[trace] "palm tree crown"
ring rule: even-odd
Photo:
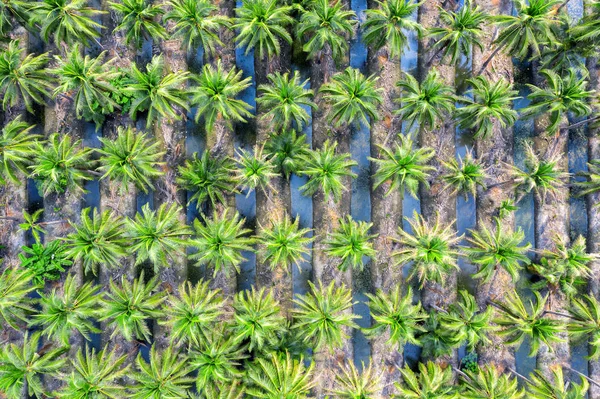
[[[345,363],[336,371],[335,378],[334,387],[331,392],[338,398],[343,399],[373,399],[378,398],[378,393],[381,389],[381,374],[376,374],[377,370],[373,368],[373,363],[369,363],[368,368],[364,364],[360,373],[353,363]]]
[[[167,32],[157,19],[161,16],[164,12],[160,5],[153,5],[151,1],[145,0],[122,0],[119,2],[110,2],[109,5],[121,18],[119,25],[115,27],[115,30],[120,30],[125,32],[125,43],[134,45],[138,48],[141,48],[144,39],[151,39],[158,40],[167,38]]]
[[[264,148],[266,152],[272,159],[276,167],[277,172],[283,174],[288,180],[292,173],[300,173],[304,167],[304,159],[308,156],[310,147],[307,141],[306,135],[298,135],[295,129],[288,129],[279,133],[273,132],[267,140]]]
[[[20,175],[28,175],[27,168],[29,166],[37,148],[37,140],[40,136],[30,133],[34,127],[23,121],[20,116],[5,124],[0,133],[0,185],[5,185],[10,181],[16,184],[21,184]]]
[[[27,321],[28,315],[34,311],[33,306],[33,301],[27,296],[36,289],[36,285],[32,284],[33,274],[28,270],[20,268],[11,268],[7,267],[0,275],[0,320],[2,323],[3,329],[8,326],[16,330],[21,330],[20,324]]]
[[[448,172],[441,177],[446,184],[445,189],[452,189],[452,194],[463,193],[466,199],[470,193],[474,198],[477,193],[477,188],[480,187],[484,190],[486,189],[485,179],[488,178],[486,170],[482,164],[481,158],[475,158],[471,150],[467,150],[464,157],[459,155],[458,159],[452,158],[447,161],[440,161]]]
[[[271,221],[270,227],[261,226],[258,241],[260,244],[260,248],[259,252],[264,260],[270,265],[271,269],[281,267],[287,270],[293,264],[299,265],[304,258],[304,255],[309,254],[308,244],[314,239],[306,236],[311,230],[307,228],[299,228],[299,219],[297,216],[293,223],[287,214],[283,219]]]
[[[302,359],[293,359],[288,352],[283,356],[273,353],[266,358],[258,358],[253,366],[249,369],[247,377],[248,381],[247,393],[253,397],[266,399],[271,398],[287,398],[304,399],[309,397],[310,391],[315,385],[313,378],[313,372],[314,364],[311,364],[308,368],[304,366]]]
[[[371,240],[378,236],[374,234],[369,234],[369,230],[373,224],[362,221],[356,222],[349,214],[346,220],[340,220],[340,224],[332,233],[325,242],[326,247],[325,251],[331,256],[337,257],[341,258],[341,263],[337,266],[341,270],[346,270],[350,267],[356,268],[362,270],[364,267],[363,257],[372,258],[376,256]]]
[[[444,369],[439,365],[432,362],[428,362],[425,364],[419,362],[418,374],[411,370],[408,365],[401,369],[402,378],[402,382],[395,383],[399,393],[405,397],[447,399],[454,399],[456,394],[451,383],[452,377],[452,371],[450,367]]]

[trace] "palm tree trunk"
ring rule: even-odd
[[[439,177],[442,171],[440,159],[447,160],[455,157],[455,130],[454,125],[449,118],[439,128],[431,129],[421,129],[420,138],[420,146],[431,146],[436,152],[436,156],[431,163],[435,170],[430,179],[430,190],[422,186],[420,191],[422,216],[430,223],[435,223],[436,217],[439,213],[440,223],[444,226],[454,223],[456,216],[456,195],[450,195],[447,191],[442,193],[443,183]],[[457,272],[452,272],[447,278],[443,285],[428,282],[422,292],[422,302],[424,307],[429,310],[433,305],[445,309],[456,300],[457,290]],[[419,9],[419,21],[424,28],[432,28],[438,24],[440,14],[438,6],[453,7],[439,0],[424,2]],[[432,56],[432,47],[428,39],[421,39],[419,43],[419,73],[422,80],[427,74],[429,69],[426,63]],[[440,59],[433,60],[432,67],[436,68],[445,82],[453,87],[455,79],[455,68],[451,66],[440,65]],[[434,360],[457,368],[458,362],[457,354],[455,350],[452,355]]]
[[[536,249],[540,251],[551,250],[555,247],[553,239],[557,236],[569,243],[569,188],[560,188],[553,199],[548,196],[545,202],[540,201],[539,196],[535,195],[535,216],[534,224],[536,244]],[[534,149],[542,157],[549,157],[552,150],[561,155],[558,167],[564,172],[568,172],[568,134],[560,135],[555,138],[555,143],[547,133],[545,128],[549,121],[545,118],[536,118],[535,127]],[[570,350],[567,333],[562,333],[561,337],[565,342],[554,344],[552,353],[547,346],[542,344],[537,357],[537,367],[547,376],[551,376],[550,366],[557,364],[567,363],[570,358]],[[568,300],[562,293],[558,292],[550,298],[549,304],[550,310],[566,313]],[[534,61],[534,81],[538,76],[539,64]],[[565,117],[560,127],[564,127],[569,124]],[[542,82],[534,82],[539,86]]]
[[[479,157],[485,157],[489,175],[488,184],[504,181],[509,179],[506,169],[502,167],[503,163],[511,164],[513,159],[513,134],[512,125],[502,129],[498,122],[495,122],[492,134],[489,138],[476,140],[476,151]],[[495,228],[494,218],[503,200],[514,198],[514,191],[510,185],[500,185],[488,190],[478,190],[476,201],[478,229],[485,225],[489,228]],[[516,367],[515,362],[514,350],[506,346],[498,336],[492,335],[492,343],[488,345],[482,345],[478,350],[479,361],[482,365],[491,363],[503,370]],[[514,289],[515,285],[510,276],[504,269],[499,268],[495,278],[491,283],[478,285],[476,296],[479,305],[483,310],[487,305],[489,299],[494,300],[502,297],[508,292]],[[503,76],[508,82],[513,82],[513,72],[512,61],[510,57],[501,54],[496,57],[495,71],[490,74],[490,78],[496,80]],[[495,3],[479,0],[475,3],[491,15],[509,14],[512,5],[510,0],[502,0],[499,7]],[[472,70],[477,71],[484,60],[484,52],[475,46],[473,50],[473,63]],[[484,49],[492,46],[493,39],[491,31],[486,31],[483,41]],[[514,214],[510,213],[501,223],[508,228],[514,228]]]
[[[379,290],[390,292],[403,283],[402,269],[398,267],[390,267],[390,261],[393,250],[393,237],[397,237],[397,228],[402,225],[402,193],[396,191],[387,196],[385,194],[389,188],[389,183],[386,183],[371,191],[371,218],[373,223],[372,234],[379,234],[373,243],[377,256],[371,263],[371,279],[374,291]],[[401,132],[401,119],[393,114],[397,106],[395,102],[399,94],[395,84],[401,77],[400,61],[389,57],[389,48],[384,48],[374,53],[369,53],[368,64],[369,73],[379,76],[378,86],[383,89],[383,102],[380,108],[381,119],[371,124],[371,153],[375,158],[379,152],[378,146],[391,147],[395,141],[396,134]],[[392,397],[395,392],[393,381],[399,381],[400,375],[399,368],[403,363],[403,349],[390,346],[387,342],[389,338],[389,332],[371,340],[372,363],[376,369],[375,375],[381,375],[383,389],[381,393],[382,397]],[[377,7],[377,2],[371,2],[370,7]]]

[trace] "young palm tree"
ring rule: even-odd
[[[44,286],[45,282],[59,280],[66,267],[71,266],[73,262],[68,257],[66,253],[66,246],[57,239],[44,244],[37,242],[31,245],[31,247],[25,246],[21,247],[22,253],[19,254],[19,258],[22,268],[31,270],[33,274],[33,278],[35,285]]]
[[[441,160],[442,165],[446,168],[447,173],[441,176],[442,179],[446,184],[444,188],[446,190],[451,189],[451,196],[460,193],[464,194],[466,200],[470,193],[474,198],[477,193],[477,188],[480,187],[484,190],[486,189],[485,179],[488,177],[486,169],[483,165],[481,159],[474,157],[472,151],[467,150],[465,157],[458,156],[458,160],[454,158],[445,161]],[[412,195],[416,196],[416,191],[418,187],[415,187],[415,193]]]
[[[149,138],[143,133],[139,133],[130,127],[124,128],[119,126],[117,137],[113,140],[106,138],[100,138],[103,147],[97,151],[100,155],[98,171],[104,173],[101,179],[108,179],[120,185],[119,191],[123,194],[127,191],[130,184],[134,184],[140,190],[147,193],[149,189],[155,189],[152,180],[164,174],[161,169],[165,164],[161,160],[166,152],[160,150],[160,144]]]
[[[467,80],[471,86],[470,92],[471,96],[460,97],[459,100],[466,105],[456,109],[455,116],[460,128],[467,129],[473,129],[475,138],[487,139],[493,134],[494,126],[500,125],[503,128],[514,125],[518,117],[517,111],[512,108],[512,103],[517,97],[518,91],[514,90],[512,85],[505,79],[501,78],[492,83],[487,77],[481,76]]]
[[[87,172],[91,163],[90,160],[91,148],[82,148],[82,140],[72,141],[70,135],[60,135],[56,133],[49,136],[46,143],[36,142],[35,157],[30,167],[31,171],[31,176],[36,180],[39,189],[42,194],[46,196],[54,193],[60,194],[70,191],[80,193],[84,192],[83,182],[91,179]]]
[[[512,182],[515,189],[519,192],[518,201],[526,194],[532,191],[544,202],[547,195],[554,196],[558,191],[564,187],[566,178],[567,179],[569,174],[559,169],[560,154],[556,154],[549,156],[545,159],[541,159],[530,145],[526,143],[524,150],[525,154],[525,169],[523,170],[516,166],[508,165],[509,171],[513,178]]]
[[[596,1],[590,1],[587,5],[586,14],[575,27],[573,27],[569,33],[578,41],[581,42],[593,41],[600,36],[600,2]]]
[[[375,375],[376,371],[372,366],[372,361],[367,368],[362,363],[362,370],[360,373],[353,363],[344,363],[336,372],[334,386],[332,393],[336,398],[345,399],[376,399],[381,389],[381,375]]]
[[[251,77],[242,78],[243,74],[241,70],[237,70],[234,66],[228,71],[225,70],[220,60],[217,63],[216,68],[211,65],[204,65],[202,72],[199,76],[193,76],[193,80],[198,84],[191,88],[191,102],[198,107],[195,118],[197,123],[202,116],[205,122],[205,128],[208,133],[212,132],[217,121],[220,120],[230,123],[233,121],[242,122],[246,122],[246,118],[252,117],[251,111],[252,106],[236,97],[251,84]]]
[[[107,210],[101,213],[95,208],[91,218],[90,213],[91,208],[84,208],[81,213],[81,221],[79,225],[74,226],[75,231],[67,236],[65,241],[68,248],[66,252],[69,257],[77,261],[82,260],[85,274],[92,272],[95,276],[98,271],[98,266],[101,265],[110,268],[115,268],[120,266],[120,259],[127,254],[126,247],[127,241],[124,236],[124,221],[119,217],[114,215],[113,212]]]
[[[302,359],[293,359],[291,355],[286,352],[285,356],[275,353],[270,354],[267,358],[258,358],[253,365],[248,369],[247,376],[247,394],[255,398],[262,398],[266,399],[275,398],[287,398],[304,399],[309,397],[311,389],[316,385],[313,379],[313,373],[314,363],[311,363],[309,367],[305,367]]]
[[[521,399],[525,397],[525,393],[523,389],[518,387],[518,381],[506,374],[501,373],[499,369],[492,365],[486,365],[475,371],[465,370],[463,375],[461,375],[461,389],[462,387],[461,397],[467,399]]]
[[[585,398],[589,387],[588,381],[582,377],[580,385],[570,380],[565,381],[561,365],[550,365],[552,378],[543,374],[538,370],[534,370],[530,377],[532,381],[527,381],[528,395],[531,399],[537,399],[554,398],[558,399]]]
[[[148,111],[147,122],[146,127],[148,128],[160,117],[176,120],[180,120],[184,115],[176,107],[183,109],[187,111],[189,107],[186,92],[182,88],[188,78],[188,71],[174,71],[167,73],[165,69],[164,57],[161,55],[153,57],[152,61],[146,66],[146,72],[140,71],[136,64],[132,64],[130,74],[132,83],[123,89],[124,92],[132,95],[133,99],[130,110],[131,116],[134,120],[139,112]]]
[[[66,96],[72,100],[78,118],[82,118],[89,121],[94,121],[98,127],[104,120],[104,114],[112,113],[117,105],[110,96],[116,90],[110,82],[119,75],[112,66],[113,60],[106,61],[106,52],[101,53],[98,57],[93,58],[88,55],[83,56],[78,43],[66,57],[55,56],[57,66],[49,71],[57,77],[58,84],[53,93],[53,97]]]
[[[574,183],[580,189],[576,196],[583,197],[600,191],[600,159],[592,159],[587,165],[587,171],[579,173],[587,179],[582,182]]]
[[[408,343],[415,345],[419,344],[416,336],[420,333],[425,331],[422,326],[423,321],[428,317],[422,310],[420,301],[413,305],[413,294],[412,289],[409,285],[406,295],[402,296],[401,287],[397,286],[392,292],[386,294],[383,290],[378,290],[375,295],[367,293],[368,304],[373,322],[371,327],[364,329],[366,337],[374,337],[389,332],[388,344],[393,345],[398,348],[402,348]]]
[[[346,220],[340,219],[340,224],[325,241],[325,250],[330,256],[341,258],[341,262],[338,266],[339,269],[345,271],[350,267],[362,270],[364,267],[364,257],[374,259],[376,254],[371,241],[378,236],[375,234],[369,234],[369,231],[373,224],[362,221],[355,222],[349,214]]]
[[[423,80],[420,84],[411,74],[404,74],[404,78],[397,83],[397,86],[401,88],[401,106],[396,112],[401,118],[409,123],[409,130],[416,122],[421,126],[427,128],[434,128],[441,122],[454,110],[455,102],[453,88],[445,84],[436,70],[432,69]]]
[[[32,5],[31,9],[35,16],[35,21],[41,25],[40,36],[47,43],[52,35],[54,39],[55,45],[60,48],[62,44],[69,45],[79,42],[86,46],[91,42],[100,37],[99,29],[105,28],[100,23],[94,22],[94,18],[104,13],[103,12],[92,8],[87,5],[87,0],[41,0]]]
[[[389,49],[390,57],[395,58],[400,58],[408,39],[405,32],[410,31],[421,33],[422,29],[421,25],[411,18],[417,11],[420,3],[416,3],[411,0],[385,0],[376,2],[379,7],[366,10],[366,20],[362,25],[364,42],[376,51],[387,45]]]
[[[222,269],[228,276],[234,269],[238,274],[240,271],[239,266],[245,259],[242,254],[243,251],[253,251],[252,245],[255,240],[247,235],[252,231],[244,228],[245,218],[241,218],[237,211],[232,217],[228,215],[228,209],[220,214],[214,211],[212,219],[202,214],[203,224],[197,219],[194,220],[195,237],[190,244],[198,251],[189,255],[189,258],[197,260],[197,266],[208,264],[214,267],[213,278]]]
[[[247,192],[248,197],[253,190],[260,189],[264,191],[272,187],[270,183],[271,179],[278,175],[275,171],[276,167],[272,161],[271,157],[263,152],[263,147],[256,146],[253,152],[242,149],[237,149],[237,160],[238,166],[235,170],[235,179],[242,190]]]
[[[569,69],[566,76],[562,77],[552,70],[540,70],[540,74],[546,77],[547,87],[539,87],[528,84],[532,92],[527,96],[533,103],[522,110],[523,116],[538,116],[546,114],[550,114],[550,126],[546,127],[549,133],[560,133],[559,126],[566,118],[568,113],[572,113],[576,117],[586,116],[592,114],[592,108],[589,104],[594,92],[586,90],[587,82],[584,78],[579,78],[575,69]]]
[[[133,399],[150,399],[173,398],[181,398],[188,397],[188,390],[192,385],[195,379],[189,375],[193,370],[186,355],[180,351],[170,346],[160,352],[155,345],[151,348],[149,362],[144,359],[141,353],[137,356],[135,363],[136,367],[135,372],[129,375],[135,383],[130,387],[132,393],[129,397]]]
[[[436,53],[429,63],[440,53],[442,53],[442,60],[449,58],[450,64],[458,64],[461,55],[470,56],[474,47],[478,47],[481,51],[485,50],[482,41],[482,37],[484,32],[483,27],[484,23],[488,20],[489,16],[478,6],[473,7],[470,0],[468,0],[459,9],[457,12],[440,9],[440,13],[439,17],[444,26],[440,27],[433,27],[427,33],[435,39],[433,47],[438,49]]]
[[[43,208],[37,210],[32,214],[30,214],[24,209],[22,215],[24,222],[19,224],[19,229],[28,233],[31,233],[34,239],[35,243],[40,243],[42,235],[47,233],[45,229],[43,228],[43,224],[40,220],[44,211]]]
[[[312,89],[307,88],[309,80],[302,81],[298,70],[291,75],[287,71],[284,75],[276,72],[267,76],[269,84],[261,84],[258,88],[260,95],[257,99],[257,104],[264,113],[263,118],[271,121],[274,125],[274,130],[290,129],[293,125],[297,129],[301,130],[303,126],[310,124],[310,117],[307,111],[308,108],[316,109],[316,105],[312,100],[314,93]]]
[[[301,16],[297,26],[297,35],[304,43],[303,50],[307,53],[310,60],[318,57],[324,51],[330,53],[335,60],[341,59],[346,54],[348,47],[349,39],[353,32],[354,26],[357,22],[354,18],[356,17],[355,13],[344,9],[343,1],[315,0],[309,3],[309,9],[304,11]]]
[[[498,309],[500,313],[494,321],[501,329],[498,333],[501,337],[506,338],[505,343],[508,345],[520,345],[525,338],[529,336],[531,343],[531,347],[529,353],[530,357],[536,355],[541,344],[545,344],[550,348],[552,348],[551,344],[562,341],[558,334],[564,329],[563,323],[557,320],[546,317],[545,306],[549,296],[543,297],[536,291],[534,291],[535,301],[529,301],[529,306],[526,306],[521,297],[514,291],[506,293],[503,302],[494,302],[494,306]]]
[[[272,290],[267,292],[264,287],[258,291],[253,288],[249,291],[243,291],[236,294],[233,301],[234,319],[231,324],[230,329],[233,339],[237,342],[247,344],[247,350],[254,353],[264,353],[277,344],[279,338],[278,334],[285,329],[285,319],[280,312],[280,307],[278,302],[274,298]]]
[[[353,320],[359,317],[349,312],[353,306],[351,289],[347,288],[343,285],[336,288],[333,280],[328,287],[324,287],[320,281],[317,287],[309,281],[310,292],[305,295],[298,295],[293,302],[298,306],[293,309],[293,329],[302,332],[303,341],[310,344],[317,351],[326,347],[331,350],[342,345],[344,339],[348,338],[345,328],[358,328]]]
[[[333,123],[335,127],[361,123],[368,127],[370,126],[370,121],[375,121],[379,118],[378,107],[382,102],[382,88],[378,88],[376,84],[378,77],[373,76],[365,77],[358,69],[349,67],[342,72],[333,75],[330,81],[322,85],[319,92],[323,94],[323,100],[331,106],[328,116],[329,121]]]
[[[159,4],[153,4],[148,0],[121,0],[118,2],[109,2],[110,8],[115,11],[121,19],[120,23],[115,27],[115,31],[121,31],[125,32],[125,44],[133,44],[137,49],[141,48],[144,39],[148,40],[152,39],[156,41],[168,38],[167,32],[158,19],[165,12]]]
[[[189,204],[195,201],[199,210],[208,199],[212,208],[216,208],[218,203],[226,204],[225,195],[237,192],[236,183],[232,173],[235,167],[234,163],[230,158],[226,157],[211,156],[209,151],[205,151],[199,160],[195,152],[191,160],[186,160],[185,164],[179,167],[179,176],[176,181],[180,188],[192,192],[192,195],[189,200]]]
[[[280,132],[273,132],[268,139],[265,144],[264,150],[273,160],[276,167],[276,171],[283,174],[288,180],[292,173],[299,174],[304,167],[304,159],[308,156],[310,147],[308,143],[305,135],[298,136],[296,130],[292,129],[288,129]]]
[[[6,48],[0,52],[0,94],[2,97],[2,105],[4,110],[18,105],[22,102],[27,110],[33,113],[33,104],[43,104],[44,98],[49,95],[49,90],[52,86],[52,82],[44,68],[45,68],[50,58],[47,52],[40,55],[28,54],[23,58],[23,54],[26,50],[18,40],[10,42]]]
[[[152,334],[148,325],[147,320],[160,318],[162,314],[160,307],[166,298],[164,291],[159,290],[159,282],[156,276],[145,283],[143,272],[138,279],[134,279],[133,284],[122,275],[120,286],[110,279],[110,289],[103,300],[104,302],[100,321],[108,320],[107,327],[113,329],[111,338],[119,334],[128,341],[135,339],[149,341]]]
[[[37,139],[41,136],[30,133],[34,127],[21,120],[23,119],[19,116],[5,124],[0,132],[0,185],[5,185],[9,182],[16,184],[20,184],[22,175],[28,175],[27,168],[31,163],[31,159],[35,157],[37,145]]]
[[[58,341],[65,345],[69,345],[69,340],[73,335],[73,331],[78,331],[86,340],[90,341],[90,333],[97,333],[101,331],[95,327],[93,321],[99,314],[99,286],[89,282],[82,284],[77,283],[74,275],[69,273],[61,289],[55,286],[49,294],[40,292],[40,299],[41,311],[33,316],[30,326],[39,326],[44,329],[40,332],[49,339]]]
[[[465,253],[471,262],[479,267],[479,271],[473,275],[473,277],[482,279],[483,283],[487,283],[493,281],[499,268],[503,268],[511,277],[515,281],[519,279],[519,274],[522,268],[522,264],[529,265],[530,260],[527,254],[531,247],[531,243],[521,245],[525,237],[524,233],[520,227],[517,231],[507,228],[503,228],[500,219],[496,218],[496,230],[493,232],[484,224],[481,225],[479,230],[470,230],[470,237],[467,238],[468,245],[463,248]]]
[[[180,213],[180,207],[176,204],[172,204],[168,208],[166,203],[160,206],[158,210],[151,210],[147,203],[142,208],[142,213],[137,213],[134,219],[128,219],[126,222],[126,236],[132,240],[130,248],[131,252],[136,254],[136,265],[148,260],[154,265],[155,272],[157,272],[161,266],[169,267],[168,258],[174,258],[179,254],[183,254],[188,243],[184,237],[190,235],[190,229],[177,217]]]
[[[284,40],[291,45],[292,38],[286,29],[287,26],[293,25],[295,19],[290,15],[293,7],[280,4],[277,0],[243,0],[241,6],[236,8],[236,16],[233,28],[239,30],[236,40],[238,47],[245,48],[246,56],[253,49],[258,50],[258,55],[262,60],[266,56],[270,58],[275,55],[279,55],[281,50],[279,41]]]
[[[0,36],[7,36],[13,27],[13,22],[15,21],[29,29],[33,23],[34,16],[32,12],[32,4],[27,0],[4,0],[0,5]]]
[[[575,297],[571,298],[569,314],[572,318],[568,321],[567,328],[568,332],[575,338],[579,338],[586,337],[589,345],[590,350],[589,359],[596,360],[600,357],[600,302],[593,296],[589,295],[585,295],[579,298]]]
[[[442,322],[441,312],[436,310],[431,310],[423,326],[424,332],[417,337],[419,342],[422,347],[422,352],[421,356],[426,359],[431,358],[436,359],[450,356],[456,349],[460,347],[462,343],[466,338],[463,331],[456,331],[449,329]]]
[[[298,215],[292,223],[290,217],[286,215],[282,220],[272,220],[270,227],[260,226],[258,241],[260,245],[260,252],[262,257],[269,265],[273,269],[280,267],[287,270],[294,264],[298,265],[304,259],[304,255],[309,254],[308,244],[314,240],[306,235],[312,230],[308,228],[299,228],[299,219]]]
[[[29,298],[29,294],[33,292],[37,287],[33,284],[33,274],[29,271],[18,268],[5,268],[0,277],[0,324],[4,330],[10,327],[16,330],[21,330],[20,324],[27,321],[28,315],[34,311],[32,299]]]
[[[400,394],[400,397],[413,398],[421,398],[454,399],[456,396],[455,390],[452,384],[452,371],[450,367],[445,368],[432,362],[427,362],[426,364],[420,363],[418,367],[419,373],[412,371],[408,365],[401,369],[402,381],[395,384]]]
[[[304,167],[300,173],[309,177],[309,181],[300,188],[303,195],[314,195],[317,191],[322,190],[327,200],[332,196],[335,202],[340,201],[343,191],[348,190],[344,182],[345,177],[355,178],[357,175],[352,172],[350,168],[358,164],[351,157],[349,153],[336,154],[337,142],[331,143],[328,139],[319,150],[309,150],[304,162]]]
[[[64,365],[65,361],[61,356],[68,348],[63,346],[55,347],[50,346],[49,350],[43,352],[39,351],[41,334],[37,332],[30,336],[26,331],[21,345],[15,343],[5,344],[0,351],[0,393],[4,393],[8,399],[20,399],[26,396],[38,398],[45,397],[52,394],[46,391],[42,383],[42,377],[55,377]]]
[[[115,383],[126,374],[128,370],[128,365],[123,367],[123,364],[127,358],[127,355],[117,356],[117,347],[109,352],[107,345],[103,349],[98,352],[92,348],[80,349],[71,361],[73,371],[60,376],[66,383],[60,391],[54,393],[55,397],[59,399],[88,398],[95,394],[102,395],[98,397],[109,398],[117,398],[124,397],[126,386]]]
[[[214,56],[216,52],[215,46],[223,44],[219,38],[218,34],[220,28],[229,28],[231,25],[230,19],[225,16],[218,14],[219,8],[208,0],[169,0],[168,4],[171,9],[164,16],[164,21],[172,21],[175,23],[172,30],[172,36],[182,38],[184,47],[189,51],[193,48],[201,46],[207,54]]]
[[[189,345],[200,346],[208,341],[207,332],[214,328],[219,319],[223,313],[225,304],[221,294],[220,290],[210,290],[209,281],[201,281],[192,286],[191,282],[187,281],[179,286],[178,292],[179,296],[171,295],[169,296],[164,307],[166,319],[160,323],[169,326],[171,342],[180,345]]]
[[[586,239],[581,235],[572,242],[570,246],[557,236],[554,240],[555,246],[554,250],[546,250],[542,252],[540,262],[532,265],[533,272],[539,276],[540,280],[532,285],[532,289],[541,289],[548,288],[551,294],[556,294],[561,292],[568,297],[573,297],[579,294],[579,288],[585,287],[592,272],[592,263],[598,259],[598,254],[587,253]]]
[[[574,68],[578,70],[585,68],[585,58],[596,57],[600,50],[595,43],[585,40],[580,40],[573,32],[578,26],[574,19],[566,13],[562,13],[558,15],[559,22],[554,28],[557,41],[544,47],[541,60],[541,67],[545,69],[550,69],[558,72],[562,75],[570,68]]]
[[[374,180],[373,184],[374,189],[391,180],[391,184],[386,192],[386,196],[390,195],[393,191],[400,191],[402,196],[406,190],[411,195],[416,198],[418,194],[419,183],[429,188],[428,177],[429,179],[429,172],[435,168],[426,164],[435,156],[435,151],[429,147],[414,147],[413,141],[410,137],[398,134],[398,141],[395,142],[395,152],[384,146],[378,145],[382,158],[368,158],[379,166],[373,176]]]
[[[412,220],[408,220],[412,230],[412,234],[399,228],[398,230],[400,237],[397,241],[401,244],[402,248],[394,253],[395,265],[403,265],[412,261],[411,271],[409,275],[409,279],[417,278],[422,289],[427,282],[434,281],[443,285],[446,277],[452,270],[458,269],[457,260],[459,253],[455,246],[463,238],[457,236],[451,224],[444,226],[440,225],[438,214],[435,223],[431,223],[415,212]]]

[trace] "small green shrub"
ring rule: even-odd
[[[51,281],[60,279],[60,274],[66,270],[63,268],[72,265],[72,261],[67,256],[65,250],[67,249],[61,241],[56,240],[44,245],[38,242],[29,247],[24,245],[22,248],[23,253],[19,254],[19,258],[21,262],[22,267],[33,271],[35,283],[42,285],[49,280]]]

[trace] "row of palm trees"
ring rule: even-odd
[[[45,391],[41,378],[60,378],[64,385],[54,396],[68,398],[85,396],[100,391],[103,397],[121,397],[129,390],[131,397],[187,397],[187,390],[195,383],[197,391],[207,397],[222,397],[231,386],[244,387],[251,396],[269,398],[284,394],[306,398],[313,386],[312,365],[305,366],[303,358],[309,348],[315,353],[341,346],[349,328],[358,328],[354,321],[358,316],[345,312],[353,306],[351,290],[343,286],[312,285],[309,293],[297,297],[289,321],[283,314],[271,291],[253,289],[236,294],[230,309],[218,290],[210,289],[208,282],[183,283],[176,292],[166,293],[156,276],[146,282],[143,275],[131,282],[123,277],[120,282],[112,281],[107,292],[99,292],[99,286],[91,282],[79,283],[73,275],[68,276],[63,286],[41,293],[38,300],[28,295],[38,288],[30,271],[7,268],[0,277],[0,315],[3,325],[18,329],[28,325],[39,329],[25,336],[22,342],[4,345],[0,353],[0,390],[12,398],[20,398],[23,390],[37,397],[52,394]],[[540,345],[557,341],[557,333],[566,328],[573,337],[586,338],[594,348],[591,357],[597,358],[600,305],[594,297],[573,298],[569,313],[562,315],[562,321],[550,318],[545,306],[548,298],[536,293],[536,300],[527,305],[515,292],[480,309],[472,295],[462,290],[459,300],[448,309],[424,311],[420,303],[413,304],[412,290],[403,295],[398,287],[393,292],[370,295],[368,303],[374,323],[364,331],[369,336],[389,334],[388,344],[399,348],[408,343],[421,345],[431,356],[439,356],[463,345],[473,351],[477,346],[489,344],[490,334],[499,334],[511,345],[520,345],[527,336],[532,344],[530,355],[535,355]],[[397,382],[398,398],[408,398],[423,394],[451,398],[459,397],[482,398],[488,395],[505,398],[525,397],[515,379],[503,374],[492,365],[455,371],[462,377],[459,385],[452,385],[452,370],[433,363],[419,365],[418,375],[407,365],[402,371],[402,380]],[[152,335],[147,322],[152,319],[169,327],[169,344],[161,349],[154,343],[148,360],[140,353],[135,361],[134,372],[126,374],[128,353],[120,354],[109,345],[100,351],[79,348],[77,355],[69,360],[64,356],[74,333],[90,339],[90,334],[99,332],[94,320],[105,321],[112,338],[117,335],[141,345],[151,345]],[[370,366],[360,373],[350,363],[337,371],[334,397],[376,397],[381,387]],[[529,378],[521,376],[530,388],[527,397],[542,398],[561,392],[569,397],[584,397],[589,382],[564,384],[561,365],[553,365],[554,378],[550,379],[537,371]],[[44,351],[38,352],[41,337],[49,338]]]

